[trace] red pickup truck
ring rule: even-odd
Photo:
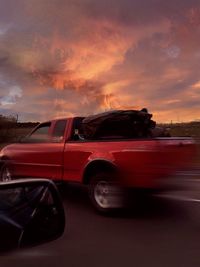
[[[18,143],[12,144],[5,147],[0,151],[1,167],[1,180],[5,181],[17,177],[43,177],[59,181],[77,182],[88,185],[91,199],[95,207],[100,211],[107,211],[120,205],[117,199],[119,199],[118,188],[159,188],[163,178],[171,175],[179,169],[188,166],[195,153],[195,144],[192,138],[155,137],[151,137],[147,135],[131,135],[123,136],[123,131],[126,127],[121,124],[120,129],[121,133],[104,135],[89,138],[82,135],[82,125],[84,121],[84,117],[72,117],[74,118],[59,119],[46,122],[40,124],[25,138]],[[116,132],[115,128],[116,124],[116,119],[114,124],[107,122],[107,127]],[[134,121],[134,128],[136,124]]]

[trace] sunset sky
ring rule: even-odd
[[[43,121],[51,118],[78,115],[86,115],[113,109],[140,109],[144,107],[148,108],[158,122],[183,121],[200,120],[200,0],[37,0],[0,0],[0,114],[12,115],[17,113],[21,121]]]

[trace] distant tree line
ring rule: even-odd
[[[13,129],[15,129],[17,124],[18,119],[17,116],[6,116],[0,115],[0,142],[6,142],[13,138],[14,137],[14,133]]]
[[[35,127],[40,123],[38,122],[18,122],[17,124],[17,128],[31,128]]]
[[[37,122],[18,122],[18,115],[9,115],[11,116],[0,115],[0,143],[3,143],[15,141],[26,134],[33,128],[39,123]]]
[[[191,122],[173,123],[164,124],[160,124],[160,126],[165,127],[168,129],[172,137],[173,136],[189,136],[200,139],[200,121],[193,121]]]

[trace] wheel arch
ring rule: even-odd
[[[2,168],[5,163],[9,161],[9,157],[7,156],[5,156],[3,155],[0,160],[0,168]]]
[[[89,162],[85,168],[83,175],[83,180],[82,178],[83,184],[89,184],[90,178],[91,178],[93,174],[97,173],[103,170],[105,172],[117,172],[117,166],[112,162],[107,160],[99,159],[98,160],[94,160],[91,162]]]

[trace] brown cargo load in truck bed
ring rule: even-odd
[[[123,138],[149,137],[151,136],[151,130],[155,127],[156,123],[152,120],[151,121],[152,115],[144,110],[139,111],[137,110],[113,110],[115,111],[110,111],[102,113],[95,115],[89,116],[83,119],[82,123],[82,127],[85,138],[90,139],[97,139],[107,137],[112,137],[117,136]]]

